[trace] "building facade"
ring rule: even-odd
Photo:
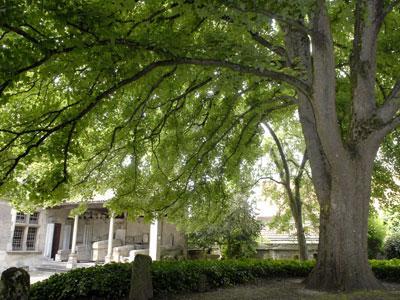
[[[126,213],[117,217],[103,206],[104,201],[90,202],[86,211],[79,216],[71,217],[69,212],[78,205],[69,203],[50,209],[42,209],[30,214],[21,213],[12,208],[7,202],[0,201],[0,271],[12,266],[22,267],[27,266],[34,267],[52,260],[61,261],[69,261],[72,268],[78,262],[90,262],[131,261],[137,253],[150,254],[155,260],[163,256],[174,258],[185,254],[185,239],[183,234],[177,231],[175,225],[169,223],[164,219],[158,220],[150,224],[144,222],[143,218],[139,218],[134,221],[128,220]]]

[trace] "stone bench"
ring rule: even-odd
[[[94,242],[92,248],[93,253],[92,258],[93,261],[95,262],[104,261],[107,254],[108,248],[108,240],[101,240],[103,241]],[[117,247],[122,245],[122,243],[120,240],[116,239],[115,238],[112,242],[112,248]]]
[[[136,249],[136,246],[134,245],[125,245],[123,246],[113,247],[112,260],[115,262],[122,262],[125,260],[124,258],[129,256],[129,252]]]

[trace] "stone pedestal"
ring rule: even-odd
[[[151,272],[151,268],[152,260],[150,256],[138,254],[135,258],[133,265],[131,281],[130,291],[128,299],[131,300],[146,300],[153,299],[153,288]]]
[[[0,299],[15,300],[29,300],[30,281],[30,277],[28,272],[21,268],[17,268],[13,267],[6,270],[1,274],[0,287]]]
[[[73,253],[71,253],[68,258],[67,264],[66,267],[68,269],[73,269],[77,267],[77,254]]]
[[[106,255],[104,259],[105,263],[110,263],[112,260],[112,256],[110,255]]]

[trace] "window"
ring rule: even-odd
[[[37,234],[39,226],[38,227],[39,221],[39,213],[37,212],[30,214],[25,214],[21,212],[17,212],[15,216],[15,226],[14,231],[12,236],[12,240],[11,247],[12,251],[32,251],[36,250],[36,244]]]
[[[24,213],[18,212],[16,215],[16,223],[25,223],[26,221],[26,215]]]
[[[14,230],[13,238],[12,243],[12,250],[22,250],[22,243],[24,231],[25,228],[20,226],[16,226]]]
[[[36,212],[32,214],[29,217],[29,224],[38,224],[39,214],[40,213]]]
[[[36,239],[37,227],[29,227],[28,229],[26,243],[26,250],[35,250]]]

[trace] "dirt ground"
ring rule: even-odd
[[[260,281],[254,284],[239,286],[211,291],[203,293],[195,293],[170,296],[166,298],[160,298],[167,300],[238,300],[264,300],[268,299],[275,300],[289,300],[293,299],[316,300],[370,300],[382,300],[391,299],[396,300],[400,299],[400,284],[384,283],[386,290],[380,291],[356,292],[347,294],[341,293],[329,293],[310,290],[305,289],[301,278],[295,278],[291,279],[279,279],[264,281]]]

